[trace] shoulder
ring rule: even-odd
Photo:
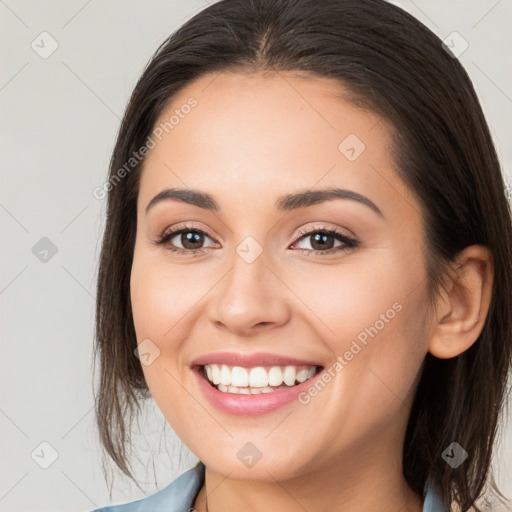
[[[93,510],[92,512],[179,512],[192,508],[196,497],[204,482],[204,465],[199,461],[194,467],[184,472],[163,489],[147,497],[131,502],[123,504],[109,506]]]

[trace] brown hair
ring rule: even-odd
[[[449,266],[464,247],[479,243],[491,249],[496,278],[489,311],[479,339],[460,356],[442,361],[427,353],[408,424],[403,455],[404,476],[413,490],[422,496],[427,477],[447,506],[453,501],[466,511],[483,491],[489,473],[498,422],[506,394],[507,375],[511,365],[512,329],[512,233],[511,212],[497,155],[482,109],[466,71],[435,34],[406,12],[381,0],[222,0],[201,11],[170,36],[156,51],[133,91],[122,122],[110,164],[110,179],[143,146],[160,114],[176,92],[207,72],[270,70],[299,70],[334,79],[350,90],[352,102],[386,117],[394,128],[393,153],[400,176],[416,195],[423,208],[430,290],[434,299]],[[96,317],[96,353],[100,361],[100,379],[96,405],[96,419],[104,451],[126,475],[132,477],[126,450],[129,428],[140,401],[150,397],[139,360],[133,353],[137,345],[132,316],[129,284],[136,229],[136,206],[142,161],[108,190],[107,218],[99,264]],[[455,440],[470,454],[468,460],[453,470],[440,455]]]

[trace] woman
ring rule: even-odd
[[[184,510],[211,511],[250,510],[423,511],[472,510],[487,481],[511,357],[511,216],[499,163],[482,110],[466,72],[439,38],[406,12],[381,0],[223,0],[201,11],[162,44],[139,80],[126,111],[111,160],[107,220],[99,267],[96,335],[101,377],[96,412],[104,450],[129,477],[126,423],[141,400],[152,397],[177,435],[201,461],[164,489],[140,501],[100,510]]]

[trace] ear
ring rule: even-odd
[[[436,315],[431,336],[428,347],[431,354],[442,359],[453,358],[464,352],[476,341],[482,330],[485,322],[491,301],[494,273],[494,268],[491,251],[482,245],[474,245],[466,248],[459,254],[456,260],[452,275],[445,289],[441,291],[436,310]]]

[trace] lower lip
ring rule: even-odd
[[[298,395],[302,392],[308,389],[321,374],[322,370],[309,379],[297,385],[286,389],[282,389],[267,393],[263,393],[252,395],[222,392],[215,388],[206,378],[201,367],[195,366],[193,372],[198,380],[198,383],[204,395],[213,406],[222,412],[235,415],[248,416],[256,415],[266,413],[274,410],[297,399]]]

